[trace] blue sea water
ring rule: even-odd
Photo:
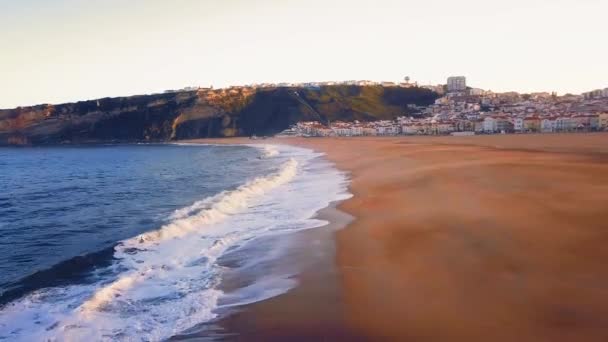
[[[324,222],[313,219],[314,213],[332,201],[347,198],[346,177],[312,151],[282,146],[207,146],[185,145],[125,145],[23,148],[0,148],[0,340],[163,340],[213,318],[224,293],[220,289],[224,268],[217,259],[263,236],[322,226]],[[259,276],[272,286],[241,300],[251,302],[287,291],[294,284],[278,281],[268,282],[268,274]]]
[[[123,146],[18,148],[0,148],[0,245],[0,291],[4,293],[20,285],[19,280],[28,275],[44,270],[72,258],[112,247],[119,241],[159,227],[172,212],[199,199],[239,185],[246,178],[267,174],[274,165],[257,158],[258,152],[253,148],[233,146],[213,146],[209,147],[166,145],[127,145]]]

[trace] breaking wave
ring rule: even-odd
[[[198,231],[203,227],[219,222],[247,208],[252,200],[289,181],[296,175],[298,162],[294,159],[290,159],[283,164],[278,172],[269,176],[257,178],[239,187],[235,190],[223,192],[206,200],[198,202],[187,208],[181,209],[173,215],[175,220],[160,229],[120,243],[115,249],[115,257],[121,259],[123,263],[132,270],[129,274],[120,278],[113,283],[97,291],[91,299],[84,303],[82,307],[86,310],[96,310],[102,308],[114,298],[119,296],[123,296],[128,289],[140,283],[151,280],[156,275],[158,270],[168,271],[174,267],[192,267],[182,263],[170,265],[165,264],[163,259],[158,259],[158,255],[170,257],[175,251],[171,248],[167,249],[161,242],[168,240],[181,238]],[[230,245],[235,241],[236,237],[228,235],[220,239],[215,240],[205,255],[207,263],[211,257],[215,259]],[[158,262],[140,262],[144,256],[149,260],[158,260]]]
[[[262,159],[266,159],[278,156],[279,154],[279,152],[275,146],[271,145],[264,145],[263,148],[263,152],[261,156],[259,157]]]
[[[131,248],[139,248],[153,244],[160,240],[181,237],[195,230],[199,229],[201,225],[210,224],[217,222],[224,219],[229,215],[234,214],[247,207],[249,203],[254,197],[262,195],[272,189],[288,182],[296,175],[298,163],[295,159],[291,158],[281,166],[280,171],[269,176],[257,178],[243,185],[232,191],[225,191],[217,195],[195,203],[187,208],[178,210],[171,216],[176,220],[156,231],[150,232],[133,239],[125,241],[119,250],[120,251]]]
[[[120,242],[114,249],[114,263],[97,272],[90,283],[42,289],[33,292],[0,308],[0,339],[18,340],[131,340],[154,341],[166,339],[214,318],[222,298],[239,298],[223,305],[229,306],[258,301],[283,293],[295,285],[293,280],[267,274],[260,275],[259,281],[247,285],[246,296],[231,296],[218,289],[226,267],[219,264],[218,259],[228,251],[237,249],[259,237],[321,226],[327,222],[313,218],[315,213],[333,201],[348,198],[346,176],[319,158],[320,154],[301,148],[267,145],[260,149],[263,157],[277,159],[279,163],[276,171],[266,176],[253,179],[232,190],[222,192],[174,212],[167,223],[159,229]]]

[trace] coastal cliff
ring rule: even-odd
[[[336,85],[317,88],[298,87],[205,89],[150,95],[102,99],[55,105],[41,105],[4,110],[0,110],[0,145],[31,145],[69,143],[121,142],[158,142],[182,139],[260,135],[273,135],[300,121],[338,121],[392,119],[407,112],[410,104],[425,106],[434,102],[438,95],[430,90],[414,87],[408,88],[373,86],[356,86]]]

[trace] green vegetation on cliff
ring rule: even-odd
[[[435,93],[423,88],[408,88],[373,86],[331,86],[321,88],[317,90],[307,90],[302,94],[305,100],[327,119],[334,120],[352,121],[354,120],[367,121],[383,119],[391,119],[407,113],[407,104],[426,105],[432,104],[437,97]]]
[[[262,135],[272,135],[299,121],[309,121],[314,120],[322,122],[337,121],[392,119],[407,112],[409,104],[424,106],[431,104],[437,98],[437,94],[426,89],[373,86],[355,86],[337,85],[318,88],[290,87],[254,89],[250,88],[234,88],[214,90],[206,90],[116,98],[109,98],[56,105],[43,105],[5,110],[0,110],[0,145],[13,144],[39,144],[105,142],[162,141],[193,138]]]

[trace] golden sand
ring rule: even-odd
[[[323,278],[304,276],[301,289],[245,310],[229,328],[263,339],[299,337],[304,332],[314,338],[431,341],[608,341],[608,134],[510,136],[281,139],[266,141],[298,145],[324,152],[340,169],[351,172],[353,197],[339,207],[357,219],[336,234],[336,262],[338,277],[339,327],[319,325],[313,313],[301,318],[298,307],[314,312],[316,306],[320,321],[332,300],[320,299],[303,289],[322,286]],[[268,318],[263,324],[243,330],[243,324],[254,321],[261,311]],[[272,324],[273,313],[278,311],[283,322],[292,322],[289,329],[282,329],[286,324]],[[292,308],[281,312],[284,303]],[[229,140],[228,142],[252,142],[248,140]]]

